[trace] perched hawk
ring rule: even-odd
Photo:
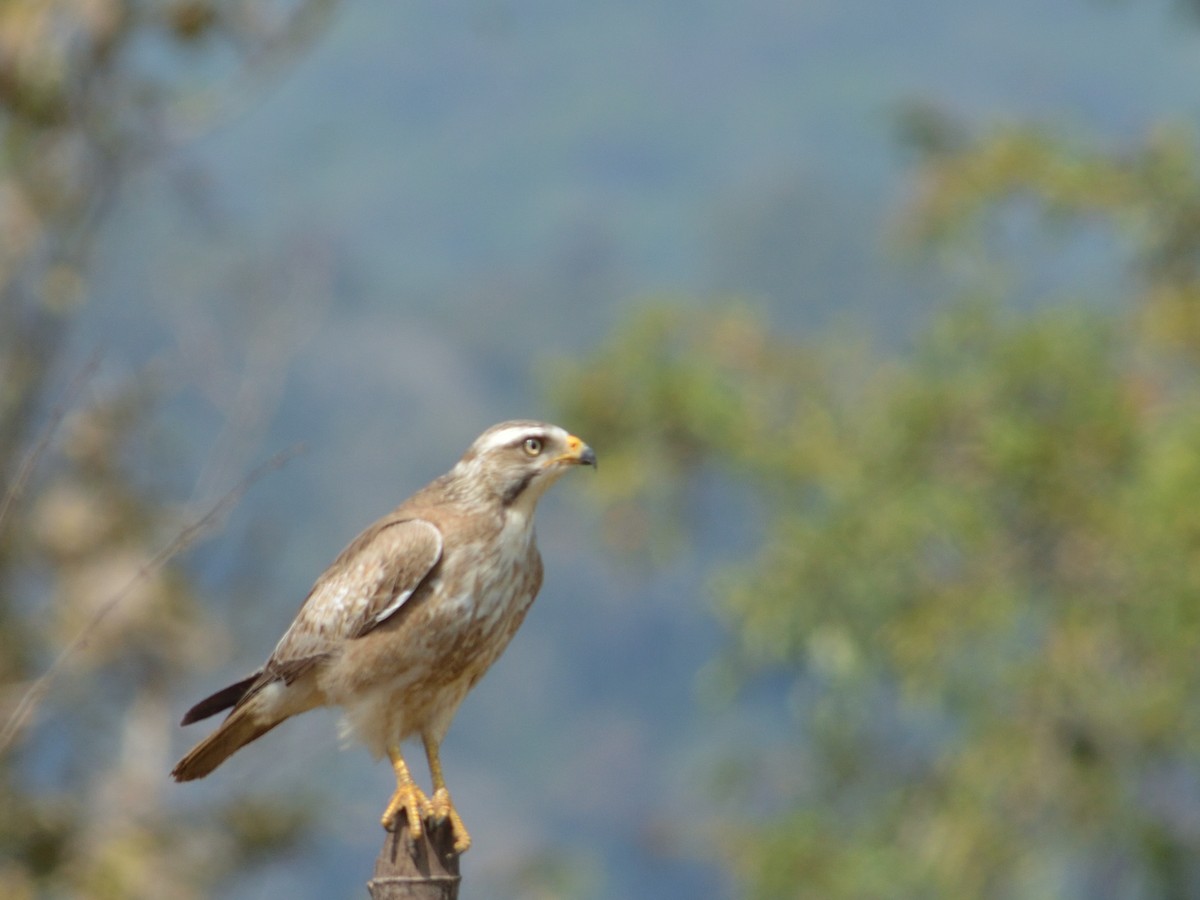
[[[343,707],[345,732],[364,743],[376,756],[389,755],[398,783],[382,817],[384,828],[395,829],[403,812],[412,836],[422,835],[422,819],[451,820],[457,852],[466,850],[471,840],[451,801],[439,761],[439,746],[462,699],[506,648],[539,590],[543,573],[533,525],[534,510],[542,493],[573,465],[596,465],[593,449],[558,426],[530,421],[509,421],[486,430],[453,468],[361,533],[318,578],[295,619],[261,670],[199,702],[183,717],[184,726],[232,707],[222,725],[193,749],[171,771],[177,782],[205,777],[234,752],[292,716],[326,704]],[[400,752],[401,741],[419,734],[428,759],[435,793],[429,799],[417,786]]]

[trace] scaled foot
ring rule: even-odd
[[[471,846],[471,838],[461,818],[454,807],[448,790],[443,787],[436,790],[430,803],[430,816],[433,823],[438,824],[449,820],[454,838],[453,850],[458,854],[465,852]]]
[[[420,840],[423,835],[423,820],[431,814],[432,806],[429,800],[414,782],[408,781],[407,783],[399,784],[381,818],[381,824],[388,831],[399,831],[402,813],[408,826],[411,840],[415,841]]]

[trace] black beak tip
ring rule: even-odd
[[[597,461],[595,452],[589,447],[585,447],[582,452],[579,458],[580,465],[586,465],[595,468],[597,467]]]

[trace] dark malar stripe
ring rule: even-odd
[[[535,472],[529,472],[517,483],[513,485],[506,491],[502,497],[502,504],[507,507],[513,504],[527,488],[537,473]]]

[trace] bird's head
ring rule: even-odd
[[[478,437],[454,469],[454,474],[473,483],[473,487],[500,501],[506,508],[531,511],[546,488],[572,467],[581,465],[596,466],[595,452],[579,438],[556,425],[528,420],[517,420],[501,423],[490,428]]]

